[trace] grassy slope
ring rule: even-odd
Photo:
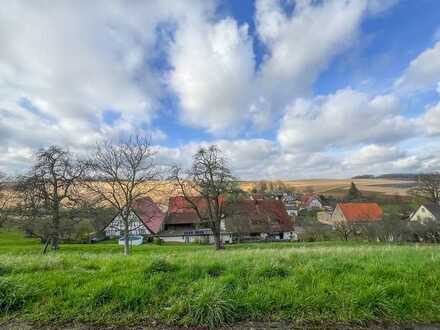
[[[58,253],[47,256],[40,256],[41,247],[36,241],[22,239],[18,234],[0,233],[0,318],[14,318],[47,322],[63,322],[71,320],[99,323],[133,323],[157,321],[177,325],[204,325],[211,326],[241,320],[276,320],[349,322],[375,320],[386,320],[399,322],[428,321],[440,321],[440,246],[401,246],[367,245],[362,243],[246,244],[231,247],[225,251],[216,252],[209,246],[165,246],[145,245],[134,250],[133,256],[126,258],[120,255],[120,248],[113,244],[79,245],[64,245]]]

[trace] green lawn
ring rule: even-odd
[[[18,233],[2,232],[0,236],[0,319],[14,319],[54,324],[74,321],[97,324],[126,324],[153,323],[192,326],[214,326],[246,320],[265,321],[272,320],[351,323],[377,320],[404,323],[440,321],[440,246],[428,245],[383,245],[352,242],[245,244],[230,246],[224,251],[216,252],[211,246],[189,245],[145,245],[134,248],[132,257],[123,257],[119,246],[114,243],[62,245],[60,251],[41,256],[42,246],[35,240],[25,239]]]

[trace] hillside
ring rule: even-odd
[[[301,192],[312,190],[317,193],[321,194],[336,195],[344,194],[349,189],[351,182],[355,183],[359,190],[365,193],[379,193],[389,195],[399,195],[403,196],[407,195],[409,189],[415,186],[415,181],[406,180],[386,179],[379,178],[381,179],[319,179],[293,180],[283,181],[288,187],[292,187]],[[243,190],[250,191],[255,187],[255,182],[242,182],[241,186]]]

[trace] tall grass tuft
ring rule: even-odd
[[[0,314],[7,314],[19,311],[29,302],[36,296],[36,289],[28,285],[19,283],[20,282],[7,279],[0,278]]]
[[[186,301],[186,315],[183,320],[184,325],[192,325],[205,326],[209,328],[215,328],[219,326],[231,323],[235,319],[234,310],[234,301],[228,296],[224,287],[208,280],[205,280],[197,287],[195,289],[192,296]]]
[[[164,259],[157,259],[159,260],[154,260],[150,265],[146,267],[144,271],[147,275],[157,273],[164,273],[173,272],[177,270],[177,267],[168,261]]]

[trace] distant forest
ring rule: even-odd
[[[376,176],[374,175],[367,175],[369,174],[364,175],[360,175],[352,177],[352,179],[409,179],[413,180],[417,178],[420,174],[410,173],[391,173],[389,174],[384,174]]]

